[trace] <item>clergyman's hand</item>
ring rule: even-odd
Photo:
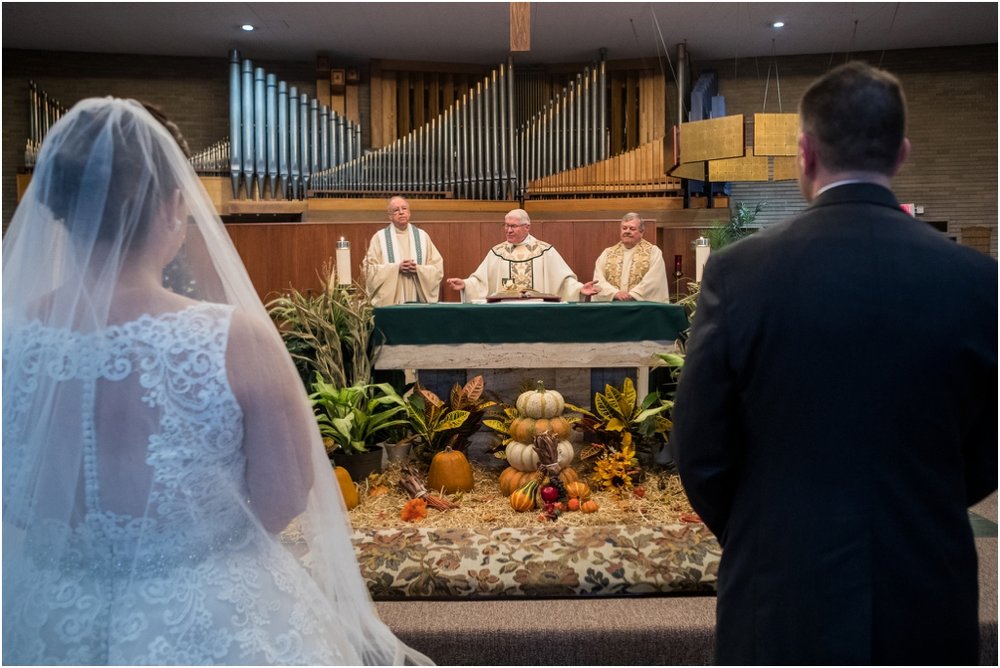
[[[458,278],[450,278],[446,280],[449,287],[454,290],[457,291],[463,290],[465,287],[465,280]]]

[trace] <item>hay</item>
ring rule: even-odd
[[[410,527],[455,528],[527,527],[550,521],[539,517],[539,511],[516,513],[498,487],[499,470],[485,468],[473,461],[474,487],[472,491],[450,495],[438,494],[459,505],[455,510],[439,511],[429,508],[427,518],[414,522],[404,522],[399,515],[409,497],[400,485],[401,471],[396,465],[379,474],[374,474],[359,484],[360,504],[350,512],[350,520],[356,530]],[[641,484],[645,492],[641,499],[630,493],[620,498],[611,493],[592,489],[592,497],[600,507],[597,513],[565,512],[555,521],[566,526],[583,526],[637,524],[672,524],[697,521],[676,473],[647,472],[646,478]],[[582,479],[586,479],[582,470],[577,466]]]

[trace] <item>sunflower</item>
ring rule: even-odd
[[[610,452],[595,462],[595,470],[592,476],[592,480],[597,486],[620,495],[632,489],[633,484],[632,475],[635,471],[637,463],[634,450],[630,444],[626,444],[620,451]]]

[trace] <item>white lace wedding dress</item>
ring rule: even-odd
[[[232,307],[200,304],[178,312],[145,317],[92,334],[45,327],[36,322],[4,328],[4,378],[17,386],[4,388],[4,502],[29,493],[38,476],[59,475],[57,471],[29,471],[19,467],[25,451],[15,446],[26,425],[23,407],[39,378],[51,382],[74,401],[55,400],[53,416],[66,436],[81,439],[82,462],[62,462],[77,479],[62,481],[66,493],[78,496],[72,520],[47,518],[44,501],[18,518],[24,533],[22,573],[7,574],[4,616],[6,661],[19,663],[142,664],[340,664],[353,661],[336,650],[348,644],[335,635],[338,624],[326,599],[304,566],[253,518],[245,481],[246,458],[242,450],[243,417],[226,375],[226,350]],[[147,434],[131,432],[99,407],[110,402],[130,416],[145,412]],[[144,461],[127,461],[125,444],[136,438],[146,439]],[[62,405],[73,407],[71,414],[59,415]],[[5,532],[19,531],[8,523]]]

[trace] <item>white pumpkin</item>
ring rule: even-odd
[[[555,390],[546,390],[539,381],[538,388],[521,393],[516,400],[516,407],[520,415],[538,419],[543,418],[551,418],[561,415],[565,407],[565,402],[563,396]]]
[[[537,471],[539,464],[539,459],[533,445],[511,440],[505,451],[508,463],[512,467],[520,471],[529,472]],[[571,441],[563,440],[558,443],[557,449],[558,453],[558,462],[561,469],[568,467],[571,463],[575,455],[575,451]]]

